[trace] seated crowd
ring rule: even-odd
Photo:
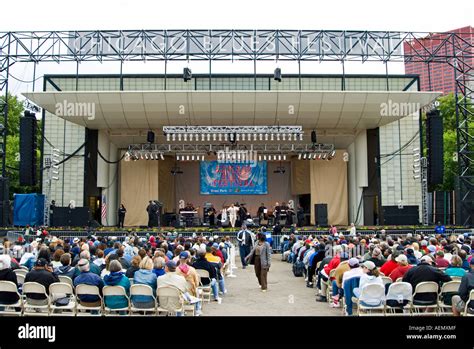
[[[293,270],[300,270],[305,275],[306,285],[311,288],[317,287],[317,301],[329,302],[331,307],[341,307],[344,298],[345,303],[344,314],[352,315],[352,300],[356,299],[366,306],[379,306],[389,299],[387,295],[391,283],[404,282],[413,295],[417,285],[423,282],[435,282],[440,290],[443,284],[453,280],[460,280],[459,290],[443,301],[452,307],[452,313],[458,317],[464,311],[471,292],[474,288],[474,260],[473,255],[474,239],[467,234],[446,236],[444,233],[427,236],[408,234],[404,236],[390,237],[382,230],[380,234],[347,236],[336,233],[330,235],[305,237],[292,234],[282,241],[282,258],[293,264]],[[412,303],[419,305],[434,305],[438,300],[438,293],[417,293]],[[370,295],[369,300],[366,295],[369,291],[365,287],[376,283],[385,288],[385,292]],[[474,309],[474,301],[471,300],[467,308],[469,312]],[[360,297],[365,288],[364,297]],[[371,287],[372,291],[378,287]]]
[[[173,287],[179,289],[184,299],[195,306],[195,315],[201,315],[201,301],[198,286],[211,286],[213,299],[220,304],[222,300],[221,295],[227,294],[224,277],[228,271],[231,244],[229,236],[224,238],[199,236],[192,238],[170,238],[158,233],[158,236],[141,237],[135,236],[126,237],[122,243],[112,238],[90,236],[86,238],[62,239],[53,236],[45,235],[40,238],[11,242],[5,238],[1,247],[4,253],[0,255],[0,281],[12,281],[21,289],[14,270],[21,268],[28,269],[24,282],[36,282],[44,286],[47,292],[51,284],[60,282],[59,276],[69,277],[75,287],[82,284],[96,286],[101,290],[106,286],[122,286],[129,297],[131,284],[143,284],[151,287],[154,297],[160,287]],[[104,300],[106,307],[113,309],[127,308],[128,300],[125,296],[106,296]],[[133,296],[130,300],[135,308],[149,308],[154,302],[153,296]],[[95,295],[80,295],[77,300],[84,306],[100,306],[100,298]],[[19,295],[9,292],[0,292],[0,306],[16,303]],[[30,304],[42,305],[48,302],[44,295],[31,293],[26,295]],[[196,270],[206,270],[210,278],[201,278]]]

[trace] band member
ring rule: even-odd
[[[220,213],[217,218],[220,222],[220,225],[223,226],[227,226],[228,224],[228,220],[227,207],[223,206],[222,211],[221,209]]]
[[[154,227],[158,225],[158,217],[157,210],[158,212],[158,207],[155,202],[150,200],[146,210],[148,214],[148,227]]]
[[[230,223],[233,229],[235,226],[235,224],[237,219],[237,215],[240,209],[233,204],[231,204],[231,205],[227,210],[229,217]]]
[[[123,204],[121,204],[119,209],[118,212],[118,222],[119,220],[118,226],[119,228],[123,228],[124,226],[124,222],[126,211],[127,211]]]
[[[216,222],[215,223],[216,218],[216,214],[217,212],[213,205],[207,209],[207,213],[209,217],[209,222],[210,226],[215,226]]]
[[[262,220],[268,220],[267,209],[264,204],[265,203],[261,203],[261,204],[257,211],[257,216],[259,219],[259,224],[261,224]]]
[[[184,210],[185,211],[195,211],[195,208],[193,204],[188,202],[185,207]]]
[[[239,206],[239,210],[240,226],[244,223],[248,216],[248,212],[246,208],[245,209],[245,204],[240,204]]]
[[[273,214],[275,218],[275,221],[279,222],[280,221],[281,207],[278,202],[276,202],[274,207]]]

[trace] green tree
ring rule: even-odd
[[[443,121],[443,134],[444,158],[443,156],[444,164],[444,174],[443,183],[434,187],[433,190],[444,191],[451,191],[455,189],[455,179],[458,174],[458,163],[456,160],[455,155],[457,151],[456,108],[456,103],[454,94],[452,93],[438,98],[440,104],[438,108],[439,108]],[[472,121],[469,125],[470,132],[474,132],[474,124]],[[474,113],[474,108],[472,103],[467,106],[472,113]],[[426,128],[424,131],[424,136],[426,136]],[[424,120],[426,120],[426,116],[424,114]]]
[[[6,149],[6,172],[9,179],[10,199],[12,199],[14,193],[26,193],[39,192],[40,187],[39,184],[35,186],[20,186],[19,180],[20,152],[20,117],[22,116],[25,109],[22,101],[19,100],[17,96],[8,95],[8,131]],[[41,139],[41,121],[38,121],[37,136],[37,143],[39,147]],[[36,149],[38,175],[40,172],[40,150]],[[0,98],[0,104],[4,103],[6,97],[2,96]]]

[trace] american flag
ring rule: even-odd
[[[106,196],[104,193],[102,196],[102,204],[101,211],[102,225],[105,222],[107,214],[107,209]]]

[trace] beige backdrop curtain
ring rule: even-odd
[[[343,161],[343,154],[346,150],[337,150],[336,155],[331,161],[306,161],[310,163],[310,177],[311,199],[311,224],[315,224],[314,213],[314,205],[320,203],[327,203],[328,207],[328,223],[336,225],[348,225],[348,201],[347,178],[347,162]]]
[[[295,159],[292,159],[291,164],[291,189],[292,195],[298,195],[309,194],[311,190],[310,187],[310,161],[303,161]]]
[[[171,157],[165,157],[166,160],[160,161],[159,172],[159,188],[160,200],[163,204],[163,212],[172,212],[177,209],[177,205],[175,199],[175,179],[176,175],[172,175],[171,171],[175,164],[175,160]]]
[[[160,161],[143,160],[137,161],[123,161],[120,163],[121,169],[121,201],[127,210],[124,226],[134,226],[147,225],[148,221],[148,216],[146,210],[149,200],[155,200],[159,199],[159,165]]]

